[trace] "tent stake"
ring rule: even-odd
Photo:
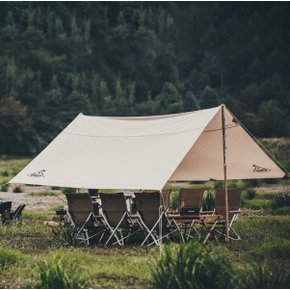
[[[224,181],[225,199],[225,204],[226,218],[226,242],[229,242],[229,217],[228,198],[227,177],[227,164],[226,145],[226,137],[225,118],[225,114],[224,109],[225,105],[222,105],[222,127],[223,145],[223,161],[224,177]]]

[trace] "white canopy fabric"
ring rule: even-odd
[[[80,114],[34,159],[17,175],[9,183],[44,185],[81,188],[139,189],[161,190],[168,181],[207,180],[211,179],[220,180],[224,179],[223,170],[222,124],[221,119],[222,106],[214,108],[186,113],[167,115],[143,117],[97,117]],[[234,118],[230,112],[225,108],[228,179],[279,178],[284,176],[284,172],[272,161]]]

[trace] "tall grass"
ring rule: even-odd
[[[289,288],[290,282],[290,275],[286,268],[278,267],[272,267],[264,265],[255,264],[246,267],[240,271],[240,275],[238,283],[239,287],[237,288],[260,289],[285,289]]]
[[[39,192],[35,191],[36,192],[29,192],[28,195],[31,196],[39,197],[52,196],[57,196],[62,194],[61,192],[55,191],[43,191]]]
[[[254,264],[238,266],[229,262],[210,248],[206,248],[195,242],[191,242],[190,244],[177,246],[167,246],[152,273],[153,287],[161,289],[167,288],[171,289],[176,288],[180,289],[197,288],[201,289],[208,288],[260,288],[288,288],[290,284],[290,275],[287,268],[265,266],[265,265]]]
[[[217,254],[210,248],[205,247],[194,241],[190,242],[192,243],[177,246],[175,245],[166,246],[160,260],[157,263],[152,273],[153,285],[156,288],[205,288],[231,288],[235,280],[231,270],[231,266],[224,258]]]
[[[66,194],[69,193],[76,193],[77,192],[76,188],[68,188],[64,187],[66,188],[62,188],[62,193]]]
[[[15,250],[9,249],[0,248],[0,266],[4,266],[15,263],[20,260],[23,259],[24,256],[23,255],[21,252]]]
[[[281,192],[272,197],[271,205],[273,209],[279,208],[281,207],[290,206],[290,195],[289,193]]]
[[[85,283],[85,279],[81,275],[81,269],[74,267],[65,268],[60,257],[58,256],[53,256],[52,258],[42,261],[39,263],[37,271],[38,271],[38,279],[34,287],[38,289],[74,289],[83,287]]]
[[[7,192],[9,187],[9,184],[6,182],[10,181],[7,179],[5,179],[1,181],[0,186],[0,190],[3,192]]]
[[[205,211],[210,211],[214,210],[215,202],[215,194],[213,190],[207,190],[205,195],[204,196],[202,205],[202,209]]]

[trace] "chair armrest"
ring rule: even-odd
[[[210,211],[200,211],[200,214],[214,214],[214,210]]]
[[[229,211],[229,213],[241,213],[241,210],[232,210],[234,211]]]

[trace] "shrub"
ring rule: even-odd
[[[76,188],[63,188],[62,191],[64,194],[69,193],[76,193],[77,192]]]
[[[4,177],[8,177],[9,175],[9,171],[7,170],[5,170],[1,172],[1,175]]]
[[[190,243],[177,246],[178,245],[172,245],[166,246],[162,255],[152,273],[153,283],[154,288],[226,288],[230,287],[235,280],[234,276],[232,274],[232,269],[230,264],[225,259],[218,255],[210,248],[202,246],[197,242],[193,241]]]
[[[5,180],[1,182],[0,187],[2,192],[7,192],[9,187],[9,184],[6,182],[9,182]]]
[[[15,250],[6,249],[0,248],[0,266],[6,266],[6,265],[15,263],[23,258],[23,254]]]
[[[53,235],[52,240],[56,246],[73,246],[75,243],[75,238],[77,234],[77,229],[76,231],[73,227],[69,225],[66,225],[62,227],[57,231],[53,231],[52,233]]]
[[[276,195],[273,196],[271,202],[271,207],[274,209],[287,206],[290,206],[290,194],[281,192]]]
[[[215,203],[215,195],[213,190],[207,190],[206,195],[204,197],[202,205],[202,209],[205,211],[212,211],[214,209]]]
[[[70,266],[67,270],[65,270],[61,259],[57,256],[54,256],[51,258],[40,262],[38,266],[38,280],[34,287],[34,288],[47,289],[65,289],[80,288],[84,285],[85,281],[80,275],[79,273],[81,273],[80,269],[74,268]]]
[[[23,192],[23,190],[21,186],[16,186],[13,188],[13,192],[15,193],[19,193]]]
[[[248,179],[250,180],[245,180],[244,183],[244,188],[249,188],[258,187],[260,183],[261,182],[257,179]]]
[[[12,176],[16,176],[21,170],[18,168],[13,168],[11,172],[11,174]]]
[[[255,198],[257,194],[255,190],[250,188],[245,190],[244,189],[243,196],[245,198],[251,200]]]
[[[228,188],[237,188],[238,187],[238,183],[235,181],[230,181],[228,184]]]
[[[225,187],[224,186],[224,182],[222,181],[215,181],[214,184],[214,189],[221,188]]]
[[[178,189],[176,190],[173,189],[170,195],[170,202],[169,209],[173,211],[177,209],[178,205]]]

